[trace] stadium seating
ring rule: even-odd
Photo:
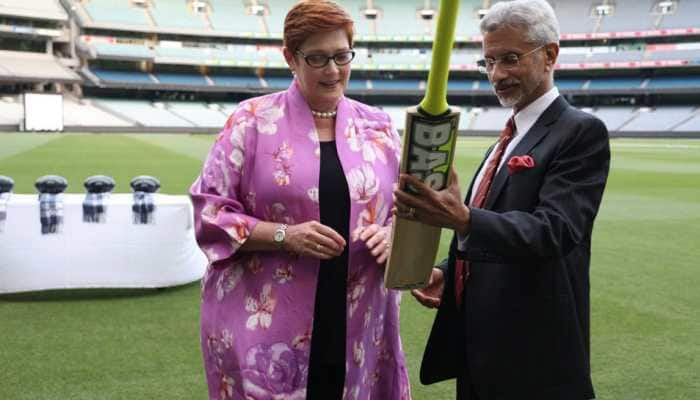
[[[200,30],[205,30],[207,27],[200,16],[189,10],[184,1],[170,0],[155,0],[150,10],[157,26],[168,28],[178,28]]]
[[[156,28],[230,32],[245,37],[262,35],[281,36],[286,11],[294,4],[294,0],[269,0],[260,3],[266,8],[266,16],[251,15],[245,8],[245,2],[226,0],[209,0],[212,12],[206,17],[194,14],[189,10],[185,1],[175,0],[156,0],[148,11],[132,5],[128,0],[91,0],[83,2],[70,0],[79,7],[84,7],[95,24],[121,24]],[[593,6],[602,3],[597,0],[551,0],[552,4],[559,17],[563,33],[579,33],[641,31],[659,29],[698,27],[698,21],[695,16],[700,15],[700,4],[693,0],[678,1],[677,12],[663,16],[651,13],[651,1],[641,7],[638,0],[615,0],[612,15],[598,17],[592,12]],[[376,21],[367,20],[362,12],[367,6],[366,0],[346,0],[341,3],[350,13],[355,21],[357,34],[361,37],[374,36],[404,38],[408,36],[421,36],[434,32],[435,17],[432,21],[425,22],[417,17],[416,11],[424,6],[424,0],[375,0],[372,4],[383,12]],[[483,0],[462,0],[460,6],[456,35],[467,39],[479,34],[477,11],[483,7]],[[12,7],[19,10],[27,8],[22,0],[4,0]],[[49,10],[39,10],[45,15],[58,15],[63,11],[54,7]],[[268,31],[263,30],[263,20]],[[433,8],[438,5],[433,1]]]
[[[97,107],[89,100],[83,100],[79,101],[68,97],[64,97],[63,108],[64,126],[71,130],[77,127],[131,127],[133,124],[114,115]]]
[[[700,61],[700,53],[696,50],[674,50],[670,51],[659,51],[647,52],[645,55],[645,59],[652,60],[681,60]]]
[[[460,6],[456,29],[456,35],[469,38],[476,35],[480,35],[478,11],[483,7],[483,0],[460,0]]]
[[[582,90],[583,86],[586,81],[581,79],[556,78],[555,83],[560,91],[575,90]]]
[[[86,11],[94,22],[103,23],[119,24],[135,26],[151,26],[144,10],[130,4],[129,0],[92,0],[82,3]]]
[[[218,128],[223,127],[227,119],[227,115],[225,111],[220,111],[215,105],[214,108],[202,103],[170,102],[167,105],[168,110],[175,115],[187,120],[200,127],[207,127]]]
[[[696,1],[689,1],[679,1],[676,12],[675,13],[663,16],[658,29],[668,29],[681,28],[698,27],[698,15],[700,15],[700,2]]]
[[[67,21],[68,15],[60,5],[58,1],[50,0],[37,1],[17,0],[3,0],[0,4],[2,8],[2,14],[7,15],[21,17],[60,21]]]
[[[616,131],[635,116],[634,109],[633,107],[605,107],[594,110],[593,114],[603,121],[609,131]]]
[[[575,1],[557,1],[553,3],[554,9],[557,14],[560,18],[560,25],[563,32],[570,33],[582,33],[593,32],[597,23],[597,19],[590,16],[591,2],[577,0]]]
[[[684,122],[677,125],[673,130],[676,132],[690,132],[695,133],[700,132],[700,114],[696,111],[693,117],[690,118]]]
[[[103,81],[109,83],[117,83],[152,84],[156,83],[155,78],[151,75],[147,73],[138,71],[119,71],[109,70],[93,69],[90,71]]]
[[[238,105],[237,103],[221,103],[219,104],[222,110],[222,112],[228,116],[232,114],[234,112]]]
[[[375,79],[370,81],[374,90],[399,91],[416,91],[420,90],[422,81],[417,79],[396,79],[392,80],[382,79]]]
[[[700,77],[696,76],[671,76],[667,77],[656,77],[651,79],[648,83],[647,88],[652,89],[695,89],[700,88]]]
[[[649,13],[649,2],[644,6],[640,6],[640,0],[616,0],[614,3],[614,10],[612,15],[602,17],[599,32],[610,32],[629,31],[650,30],[655,29],[655,16]]]
[[[591,80],[588,89],[589,91],[600,90],[616,90],[633,89],[637,89],[641,88],[642,80],[641,78],[597,78]]]
[[[258,77],[251,76],[229,75],[209,75],[210,79],[214,82],[214,85],[219,86],[227,86],[243,88],[261,88],[262,84]]]
[[[663,132],[671,130],[682,121],[686,120],[692,116],[693,111],[693,107],[663,107],[649,110],[641,109],[637,117],[624,126],[624,130],[630,132],[641,132],[645,131],[656,132]]]
[[[267,23],[269,33],[280,38],[282,36],[284,25],[284,21],[287,11],[293,7],[297,0],[268,0],[267,2],[269,6],[269,14],[265,19]]]
[[[154,73],[155,76],[159,83],[164,84],[172,85],[191,86],[206,86],[210,84],[207,81],[204,76],[196,74],[176,73]]]
[[[44,53],[37,53],[22,51],[6,51],[0,50],[0,80],[19,79],[23,79],[29,81],[39,81],[46,80],[62,82],[77,82],[81,80],[74,72],[60,64],[60,62],[52,55]]]
[[[292,79],[291,77],[267,77],[263,79],[267,82],[267,87],[277,90],[287,89],[291,83]]]
[[[497,132],[502,130],[506,123],[512,112],[509,108],[494,107],[490,108],[472,110],[473,119],[471,123],[470,130],[478,132]]]
[[[259,18],[255,16],[247,14],[242,2],[238,1],[224,0],[210,0],[212,11],[209,18],[214,29],[219,31],[228,32],[235,32],[245,36],[249,34],[262,32],[260,25]]]
[[[471,91],[477,89],[478,89],[478,81],[470,80],[454,79],[450,79],[448,85],[448,93],[453,92]]]
[[[144,45],[120,44],[97,43],[92,46],[94,46],[96,53],[99,58],[110,59],[132,58],[141,59],[149,59],[154,57],[155,53],[150,49]]]
[[[591,63],[600,62],[617,62],[636,61],[640,61],[642,58],[642,50],[632,50],[630,51],[619,51],[599,53],[592,53],[589,57],[585,59],[585,62]]]
[[[169,111],[163,107],[159,107],[150,102],[145,101],[100,99],[95,102],[116,115],[123,119],[131,120],[144,127],[164,127],[183,128],[196,126],[194,123]]]

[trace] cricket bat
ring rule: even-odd
[[[432,49],[432,59],[425,96],[419,105],[407,109],[400,171],[415,176],[437,191],[446,187],[450,169],[453,162],[459,117],[459,111],[449,107],[446,99],[451,50],[454,42],[454,35],[459,5],[459,0],[441,0],[435,37]],[[385,287],[393,289],[410,289],[425,287],[429,280],[440,241],[441,228],[396,216],[393,221],[391,252],[385,270]],[[410,193],[417,194],[411,187],[401,188]]]

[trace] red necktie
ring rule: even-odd
[[[514,131],[514,123],[513,118],[510,118],[507,123],[499,138],[499,143],[492,158],[488,164],[480,182],[473,200],[469,207],[482,208],[489,193],[496,172],[504,154],[505,150],[513,137]],[[458,309],[462,303],[465,281],[469,278],[470,270],[468,260],[457,257],[455,267],[455,298]]]

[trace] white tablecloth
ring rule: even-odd
[[[178,285],[201,279],[208,261],[195,243],[191,204],[187,196],[154,195],[155,211],[153,224],[133,225],[131,194],[112,194],[106,201],[106,224],[84,223],[81,209],[85,194],[65,194],[62,232],[57,234],[41,234],[38,195],[13,195],[7,204],[7,217],[0,235],[0,293],[69,288],[152,288]]]

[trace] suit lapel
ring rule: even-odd
[[[526,134],[526,135],[507,157],[509,158],[526,154],[550,132],[550,125],[557,121],[562,112],[570,105],[560,95],[540,116],[536,122]],[[509,179],[509,174],[507,166],[507,159],[502,167],[498,170],[493,182],[484,206],[485,209],[491,209]]]

